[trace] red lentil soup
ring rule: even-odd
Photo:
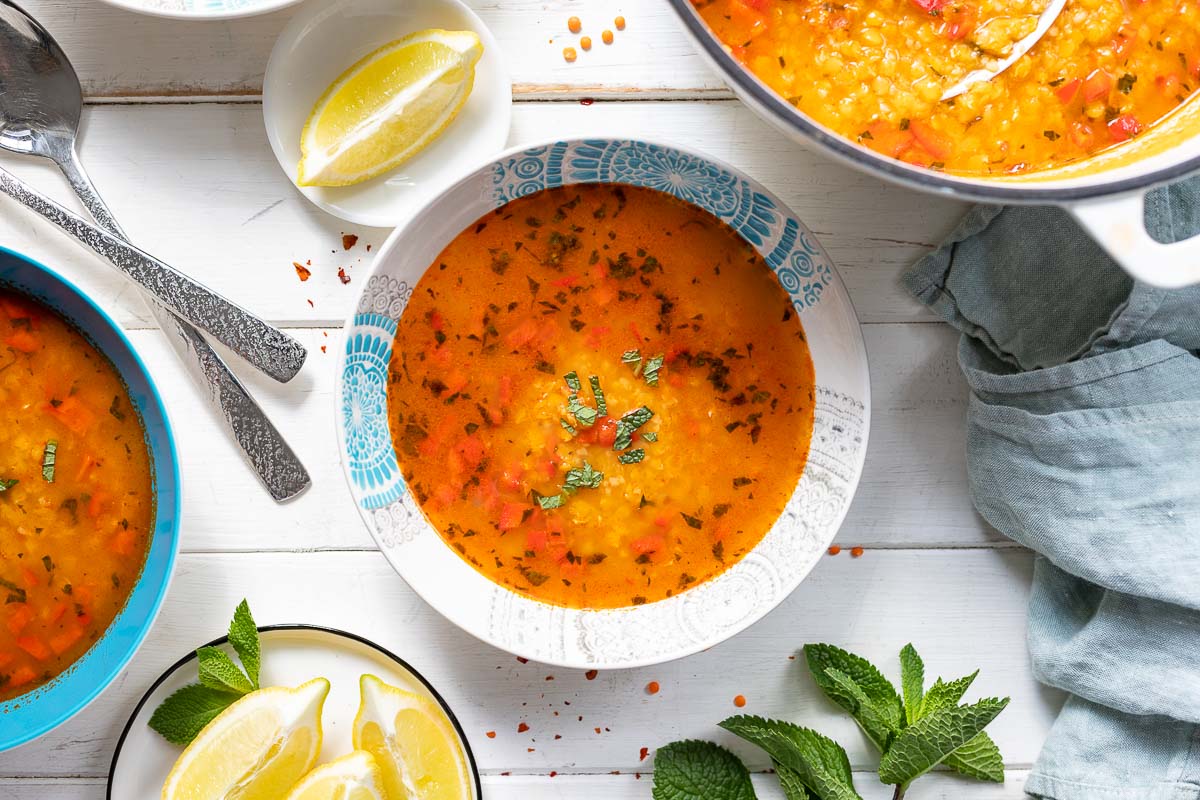
[[[0,599],[0,701],[12,699],[53,679],[81,657],[104,632],[125,603],[142,569],[153,524],[154,506],[149,455],[138,415],[114,366],[72,326],[51,309],[22,294],[0,288]]]
[[[991,68],[1010,54],[1013,44],[1032,31],[1049,0],[694,0],[701,15],[731,54],[794,106],[839,133],[881,153],[923,167],[968,175],[1013,174],[1061,166],[1135,137],[1185,101],[1200,85],[1200,0],[1069,0],[1062,14],[1033,49],[1001,75],[943,103],[940,96],[972,70]]]
[[[544,602],[578,608],[623,608],[667,598],[722,573],[751,550],[769,530],[794,491],[806,462],[813,423],[813,367],[800,321],[789,298],[760,256],[719,219],[668,195],[645,189],[599,183],[549,190],[513,201],[461,232],[420,280],[398,327],[389,373],[390,424],[404,477],[434,527],[451,547],[490,580]]]

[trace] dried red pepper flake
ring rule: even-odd
[[[653,695],[657,694],[660,690],[660,684],[656,681],[651,681],[646,685],[645,690],[647,694]]]
[[[520,722],[517,728],[517,733],[522,733],[526,732],[530,729],[529,725],[524,722]]]
[[[586,679],[590,681],[595,679],[598,675],[598,670],[588,670],[585,674]]]
[[[307,303],[311,306],[309,307],[315,307],[313,302],[311,299],[307,299]]]
[[[590,106],[594,104],[594,99],[590,98],[584,98],[579,101],[581,105],[586,106]]]
[[[852,558],[859,558],[863,556],[865,552],[864,548],[860,547],[853,547],[850,552]]]
[[[527,664],[528,663],[528,659],[521,657],[517,656],[516,659],[519,663],[523,664]]]
[[[744,695],[739,694],[733,699],[733,703],[736,707],[741,708],[745,707],[747,701]]]
[[[639,761],[644,761],[648,756],[650,750],[646,747],[641,747],[639,753]]]
[[[303,282],[308,280],[311,276],[311,270],[297,262],[292,262],[299,280]]]
[[[347,274],[344,268],[338,268],[338,277],[343,285],[351,283],[351,278]]]
[[[348,251],[356,245],[358,241],[358,236],[353,234],[342,234],[342,243],[343,249]]]
[[[327,347],[326,345],[322,345],[321,344],[320,349],[322,353],[326,353],[327,351]]]
[[[594,731],[597,735],[601,734],[601,729],[600,727],[596,727],[595,726]]]
[[[486,738],[492,739],[496,738],[496,732],[494,731],[489,731],[484,734],[488,737]]]
[[[528,754],[529,753],[535,752],[535,748],[529,747],[527,749]]]
[[[828,555],[835,556],[841,553],[842,547],[835,545],[828,547]]]
[[[558,740],[562,739],[562,735],[558,734],[557,734],[554,736],[554,740]]]
[[[558,774],[557,772],[552,770],[551,772],[550,770],[549,776],[550,778],[554,778]]]
[[[545,677],[546,682],[547,681],[551,681],[555,680],[554,676],[550,675]]]

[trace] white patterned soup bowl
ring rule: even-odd
[[[347,337],[338,375],[336,416],[341,455],[355,503],[386,558],[413,589],[449,620],[492,645],[538,662],[578,668],[623,668],[657,663],[692,654],[721,642],[757,621],[791,593],[820,559],[846,515],[863,467],[869,424],[870,396],[866,354],[858,322],[842,281],[812,233],[769,191],[729,166],[683,148],[639,141],[602,139],[569,141],[510,151],[450,187],[389,238],[376,257],[373,271],[346,326]],[[404,482],[389,431],[387,400],[388,367],[396,326],[423,272],[459,233],[483,215],[519,197],[547,188],[580,183],[618,183],[664,190],[721,218],[758,250],[791,297],[806,331],[817,383],[814,431],[807,465],[786,508],[762,541],[740,561],[717,577],[667,599],[634,607],[603,610],[571,609],[536,601],[488,580],[450,548],[428,522]]]

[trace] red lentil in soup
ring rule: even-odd
[[[802,326],[790,299],[760,256],[720,219],[654,190],[602,184],[553,189],[513,201],[461,232],[420,280],[398,326],[388,381],[390,425],[404,477],[430,521],[449,545],[486,577],[523,594],[556,605],[592,608],[623,607],[661,600],[710,579],[734,564],[763,538],[794,491],[807,459],[813,421],[813,369]]]
[[[47,307],[22,294],[0,288],[0,599],[0,702],[34,690],[69,668],[99,639],[125,603],[143,567],[155,515],[149,456],[138,414],[115,367],[70,324]]]
[[[1014,43],[1032,31],[1049,0],[838,0],[694,0],[702,17],[735,58],[797,108],[842,135],[876,151],[922,167],[969,175],[1020,173],[1056,167],[1136,137],[1188,99],[1200,85],[1200,0],[1072,0],[1037,45],[1005,72],[946,102],[939,100],[944,92],[973,70],[991,68],[1008,56]]]

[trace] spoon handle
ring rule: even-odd
[[[307,355],[305,348],[295,339],[169,266],[105,230],[82,219],[30,187],[0,167],[0,190],[53,223],[112,263],[171,310],[196,326],[204,330],[280,382],[287,382],[299,372]]]
[[[298,457],[243,385],[197,329],[147,295],[148,304],[172,345],[192,376],[206,392],[228,427],[241,451],[274,500],[284,502],[298,496],[311,485],[311,478]],[[127,237],[91,182],[73,150],[57,163],[73,189],[95,220],[112,234],[128,242]]]

